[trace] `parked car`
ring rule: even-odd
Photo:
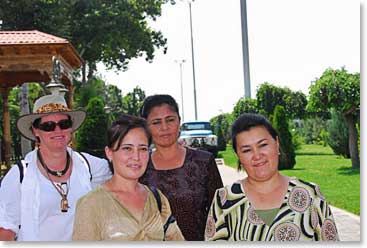
[[[210,124],[210,122],[204,121],[193,121],[191,122],[186,122],[182,123],[180,130],[180,135],[178,141],[182,144],[195,148],[208,151],[212,153],[216,158],[218,151],[218,140],[217,136],[213,133],[213,129]]]

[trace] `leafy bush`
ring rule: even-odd
[[[295,158],[295,154],[294,147],[292,141],[292,136],[289,130],[288,121],[286,117],[285,110],[283,106],[277,105],[275,108],[273,118],[273,123],[274,127],[278,132],[279,134],[281,153],[279,157],[279,163],[278,167],[280,170],[285,169],[292,169],[296,163]]]
[[[76,140],[77,149],[80,151],[84,151],[92,154],[97,156],[104,157],[104,148],[107,142],[107,115],[104,110],[104,103],[102,99],[98,97],[90,99],[86,108],[87,118],[77,133]]]
[[[233,118],[232,114],[231,114],[225,113],[227,114],[221,114],[210,119],[210,122],[213,128],[215,136],[216,134],[218,138],[218,149],[219,151],[223,151],[226,149],[226,145],[229,141],[231,138],[230,130],[233,122]]]
[[[303,118],[305,114],[305,108],[307,104],[307,100],[305,94],[299,91],[295,92],[286,87],[278,87],[266,82],[261,84],[257,91],[256,95],[257,101],[257,106],[259,110],[262,110],[261,114],[263,114],[268,117],[274,113],[276,105],[284,106],[286,116],[290,119],[299,118]]]
[[[317,139],[317,144],[319,144],[325,147],[327,144],[327,136],[328,134],[326,130],[324,129],[322,129],[320,133],[320,136],[318,140]]]
[[[321,143],[319,142],[323,140],[322,133],[321,135],[322,130],[327,130],[327,120],[324,119],[316,116],[315,117],[311,117],[301,121],[300,120],[298,125],[295,129],[296,133],[303,138],[305,144],[319,144]]]
[[[256,99],[246,98],[240,98],[235,105],[235,106],[233,110],[233,114],[234,118],[238,118],[242,113],[258,113],[259,108],[258,108]]]
[[[331,119],[329,123],[328,128],[329,132],[326,138],[328,144],[332,149],[336,155],[341,155],[346,158],[350,158],[349,146],[348,135],[348,126],[344,118],[342,113],[338,112],[339,111],[332,110],[331,115]]]
[[[304,144],[303,138],[299,135],[296,133],[294,129],[291,129],[292,143],[295,151],[296,151],[300,149],[301,149],[302,144]]]

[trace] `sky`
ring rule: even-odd
[[[343,65],[351,73],[360,72],[360,0],[247,0],[247,11],[251,97],[256,98],[256,90],[262,83],[266,82],[283,87],[288,87],[294,91],[301,91],[307,95],[312,81],[320,77],[327,68],[340,69]],[[195,0],[192,5],[193,36],[198,120],[207,120],[221,113],[231,112],[235,104],[244,94],[240,0]],[[144,58],[133,59],[130,63],[128,71],[117,73],[113,70],[105,71],[103,64],[98,64],[98,70],[107,82],[118,86],[124,95],[137,86],[143,89],[147,95],[158,94],[171,94],[179,104],[182,118],[186,121],[195,119],[193,80],[193,72],[191,56],[191,45],[189,7],[187,1],[177,0],[177,4],[173,5],[168,4],[163,6],[162,15],[151,25],[155,30],[160,30],[167,39],[168,50],[164,55],[162,50],[157,50],[153,63],[146,62]],[[181,93],[180,66],[176,61],[184,59],[182,74],[183,91]],[[183,97],[184,114],[182,114],[182,95]]]

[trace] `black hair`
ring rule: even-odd
[[[174,98],[171,96],[167,94],[159,94],[155,95],[152,95],[146,98],[140,110],[140,116],[146,119],[150,113],[152,109],[153,108],[165,104],[169,105],[172,110],[177,113],[177,114],[180,120],[181,119],[180,117],[178,105]]]
[[[116,151],[120,148],[121,144],[122,141],[127,134],[131,129],[138,128],[143,128],[147,136],[148,140],[148,147],[151,143],[151,136],[145,119],[138,117],[126,114],[120,114],[110,127],[107,132],[107,145],[111,150]]]
[[[279,136],[276,130],[272,125],[270,121],[265,117],[263,115],[251,113],[243,113],[236,119],[232,125],[232,130],[231,134],[232,140],[232,145],[233,149],[236,153],[237,155],[237,135],[243,131],[247,131],[254,127],[258,127],[261,126],[265,128],[267,130],[274,140],[277,140],[278,136]],[[238,168],[239,170],[240,168],[240,163]]]

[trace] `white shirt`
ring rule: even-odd
[[[109,179],[112,175],[109,169],[107,161],[85,153],[84,154],[90,165],[92,177],[92,181],[90,181],[90,175],[88,168],[78,154],[68,147],[68,151],[72,158],[73,164],[73,170],[69,180],[70,186],[68,197],[70,208],[68,212],[62,214],[60,206],[61,197],[49,180],[41,174],[37,166],[37,162],[36,149],[26,155],[25,160],[28,164],[22,184],[20,184],[19,167],[13,166],[4,178],[0,188],[0,227],[14,231],[18,236],[18,241],[64,241],[71,240],[71,235],[73,230],[74,216],[76,203],[79,198],[87,193],[97,185],[102,183]]]

